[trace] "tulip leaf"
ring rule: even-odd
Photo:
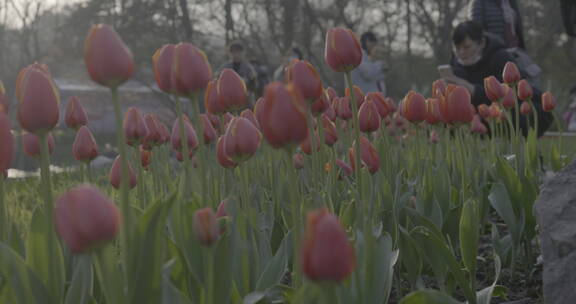
[[[403,298],[400,302],[400,304],[463,304],[457,301],[448,295],[442,292],[435,290],[422,290],[416,291],[411,293]]]
[[[530,129],[526,138],[525,151],[525,155],[526,161],[529,167],[533,169],[537,169],[538,154],[537,147],[537,137],[536,130],[531,128]]]
[[[245,296],[243,302],[241,303],[246,304],[256,304],[265,299],[266,297],[266,292],[256,291],[258,292],[253,292]]]
[[[0,273],[6,281],[8,288],[12,293],[14,299],[11,303],[23,304],[38,303],[44,303],[48,304],[53,303],[57,303],[44,284],[39,278],[36,273],[31,270],[26,264],[23,259],[8,246],[4,243],[0,242]]]
[[[292,233],[288,232],[285,236],[279,248],[274,256],[268,263],[265,267],[258,280],[256,284],[256,290],[261,291],[267,290],[275,285],[280,283],[285,274],[287,270],[288,262],[290,258],[292,249]]]
[[[493,284],[480,291],[477,292],[477,304],[489,304],[491,303],[491,299],[496,290],[497,288],[498,290],[499,288],[498,293],[502,292],[497,284],[498,279],[501,272],[501,263],[500,259],[496,254],[494,258],[495,272],[495,276]]]
[[[373,245],[375,248],[370,251],[369,264],[365,279],[366,285],[365,299],[369,301],[364,303],[373,303],[378,304],[383,303],[387,303],[390,293],[393,279],[394,267],[398,258],[398,250],[393,250],[392,240],[389,234],[384,233],[376,241]]]
[[[514,213],[518,215],[522,207],[522,194],[523,190],[522,183],[516,172],[509,163],[499,158],[496,163],[496,167],[499,180],[504,184],[514,208]]]
[[[562,169],[564,165],[563,162],[560,150],[559,151],[558,145],[555,144],[551,147],[550,151],[551,163],[552,168],[554,171],[558,171]]]
[[[47,217],[52,215],[46,215],[44,208],[37,208],[33,215],[28,236],[26,240],[26,262],[44,283],[48,288],[49,292],[60,302],[63,298],[63,289],[65,278],[64,259],[62,253],[61,248],[56,236],[55,231]]]
[[[459,234],[461,254],[463,262],[471,277],[475,277],[476,269],[476,260],[478,248],[479,232],[479,221],[476,207],[477,205],[474,200],[468,200],[463,206],[461,213]]]
[[[66,295],[65,304],[85,304],[89,303],[93,293],[94,274],[93,273],[91,257],[87,255],[81,255],[76,257],[71,284],[67,291]]]
[[[402,228],[400,228],[401,233],[400,238],[400,243],[401,261],[407,271],[407,276],[412,286],[415,286],[416,280],[420,275],[422,271],[422,259],[418,252],[417,246],[414,240],[406,230]]]
[[[214,303],[229,303],[231,294],[232,285],[234,278],[231,272],[234,267],[235,259],[239,257],[236,255],[235,246],[233,246],[234,239],[228,235],[224,235],[215,246],[216,246],[212,252],[215,255],[214,258],[215,263],[214,268],[214,285],[216,288],[214,295],[213,294]]]
[[[159,302],[161,293],[160,289],[161,283],[161,271],[164,248],[164,234],[166,218],[170,209],[175,201],[175,194],[173,194],[165,201],[158,201],[149,207],[141,217],[138,223],[137,231],[133,235],[132,244],[136,250],[130,250],[134,255],[129,258],[133,264],[129,269],[129,274],[131,286],[131,303]]]
[[[179,290],[173,284],[171,278],[171,273],[172,269],[175,264],[175,260],[173,259],[166,263],[163,267],[162,272],[162,304],[191,304],[191,301]]]
[[[506,189],[503,184],[497,183],[492,185],[492,188],[489,197],[490,202],[492,206],[507,225],[511,233],[515,246],[516,246],[520,243],[522,232],[524,228],[524,213],[522,209],[519,210],[520,214],[516,214],[511,200]]]

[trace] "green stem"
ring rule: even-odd
[[[336,304],[340,303],[339,299],[336,292],[336,286],[332,283],[326,283],[320,285],[320,288],[322,292],[323,303],[328,304]]]
[[[295,169],[292,163],[292,153],[291,149],[284,149],[286,158],[285,164],[287,173],[287,180],[289,185],[288,194],[288,203],[291,208],[292,218],[292,232],[294,237],[293,274],[294,289],[302,285],[302,275],[300,267],[300,227],[301,229],[300,220],[300,202],[298,197],[295,201],[293,187],[296,180],[296,174]]]
[[[206,260],[208,271],[207,270],[206,281],[207,299],[206,303],[209,304],[213,304],[214,302],[214,249],[213,251],[211,247],[206,250]]]
[[[5,196],[4,187],[5,179],[2,172],[0,172],[0,241],[4,241],[8,239],[8,230],[10,226],[9,222],[9,218],[7,215],[7,209],[5,203]]]
[[[563,163],[562,158],[563,140],[563,131],[564,129],[561,124],[559,119],[555,111],[551,111],[552,115],[553,115],[554,119],[558,132],[560,132],[559,147],[560,158],[562,165]]]
[[[184,166],[184,186],[183,190],[186,191],[188,188],[188,181],[190,166],[188,140],[184,123],[184,119],[183,115],[182,106],[178,95],[175,95],[176,107],[178,119],[180,138],[181,147],[179,152],[181,152]],[[180,193],[180,195],[184,196],[184,193]]]

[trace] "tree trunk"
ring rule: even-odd
[[[192,25],[190,19],[187,0],[179,0],[180,7],[182,14],[182,26],[184,30],[186,40],[191,40],[192,38],[192,32],[193,30]]]
[[[234,31],[234,21],[232,17],[232,0],[225,0],[224,11],[225,9],[225,35],[226,45],[230,44],[231,39],[231,35]]]
[[[299,0],[283,0],[282,5],[284,9],[283,12],[283,43],[282,41],[283,52],[287,50],[292,45],[294,40],[295,26],[295,21],[297,17],[299,10],[298,11],[299,5]]]

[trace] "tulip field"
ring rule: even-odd
[[[562,139],[538,139],[538,123],[544,117],[561,127],[554,115],[555,99],[549,91],[533,101],[533,91],[513,63],[508,63],[502,74],[485,79],[486,103],[473,107],[469,90],[437,80],[431,86],[429,97],[410,90],[398,103],[378,92],[364,92],[351,84],[350,71],[359,65],[362,55],[356,35],[345,28],[330,29],[326,35],[325,63],[346,80],[347,90],[341,93],[324,85],[316,68],[306,61],[294,60],[285,70],[285,82],[272,82],[252,107],[244,80],[231,68],[214,75],[207,56],[190,42],[162,46],[151,57],[158,88],[172,97],[177,112],[175,121],[162,123],[154,113],[143,113],[137,108],[122,109],[118,88],[131,77],[135,68],[131,52],[111,26],[95,24],[86,38],[84,53],[85,67],[92,80],[110,90],[108,102],[114,105],[117,124],[117,157],[110,168],[94,169],[89,165],[99,154],[101,143],[88,127],[88,117],[77,97],[69,101],[64,118],[59,117],[59,93],[48,67],[35,62],[21,70],[15,88],[5,88],[16,93],[17,104],[13,110],[0,98],[0,173],[12,166],[17,124],[26,132],[21,139],[26,156],[36,159],[42,176],[17,181],[0,174],[0,303],[100,303],[190,303],[205,304],[238,303],[501,303],[522,291],[535,290],[523,295],[537,300],[541,293],[534,267],[539,256],[538,231],[533,208],[546,172],[559,171],[572,159]],[[51,154],[55,146],[69,151],[69,162],[78,170],[56,174],[50,172]],[[76,134],[73,144],[64,148],[51,134],[60,119]],[[520,130],[520,117],[528,122],[524,136]]]

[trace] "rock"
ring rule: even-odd
[[[540,232],[540,239],[543,261],[543,281],[544,303],[557,304],[574,303],[576,296],[576,189],[576,161],[568,166],[546,181],[535,205],[535,210]]]
[[[109,158],[105,156],[100,155],[94,159],[90,164],[91,168],[101,168],[109,166],[113,163],[113,159]]]

